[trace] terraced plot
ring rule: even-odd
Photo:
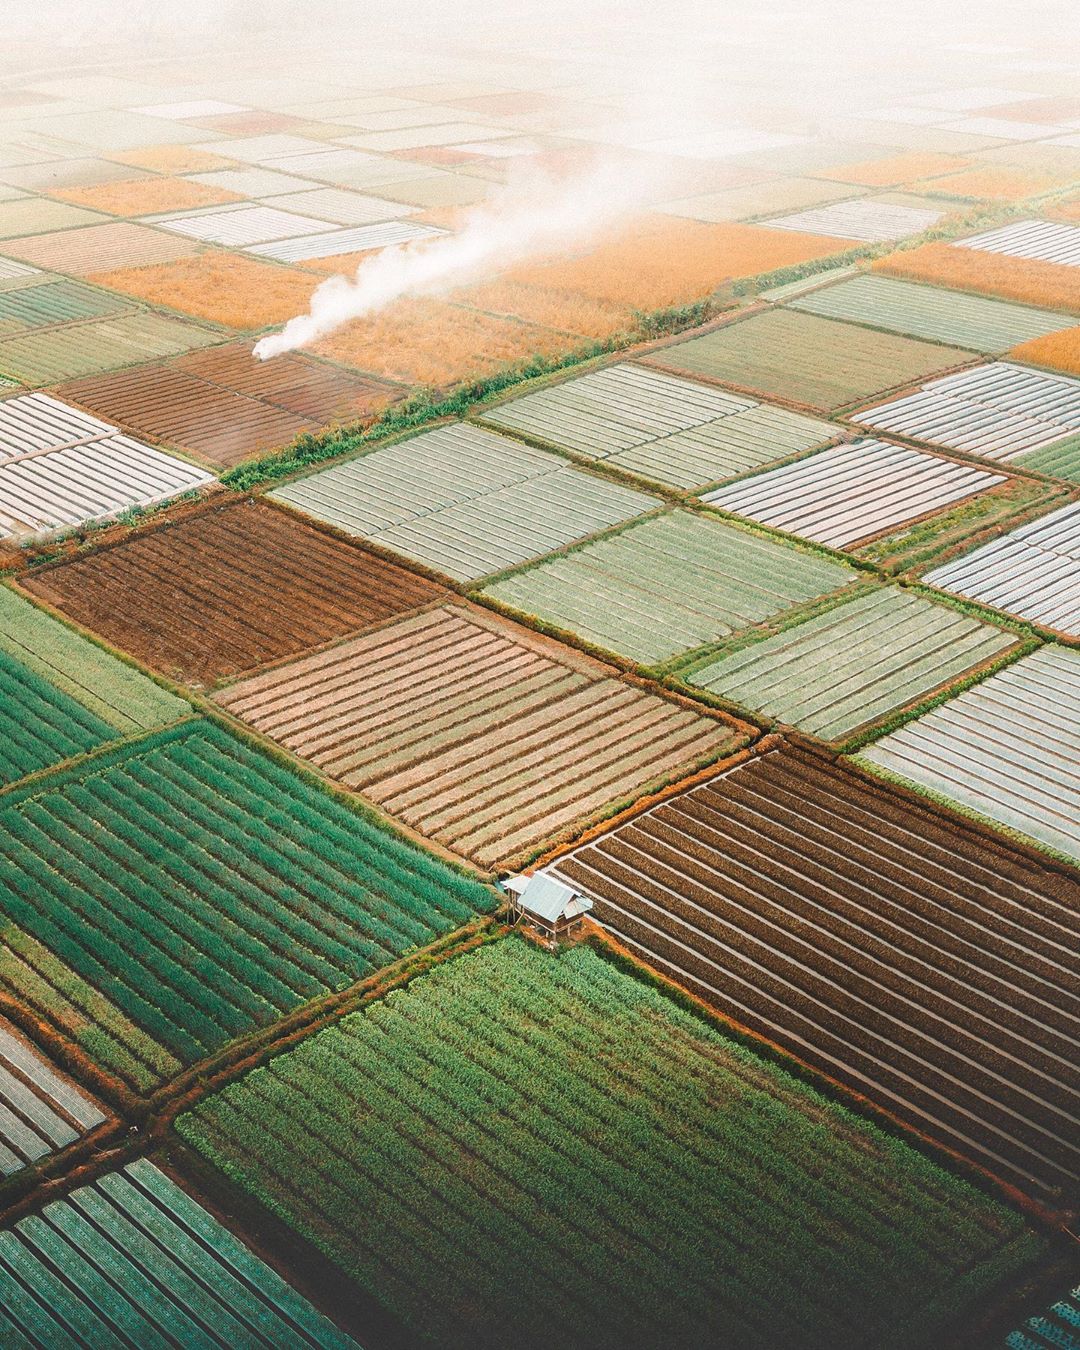
[[[1017,640],[997,629],[913,594],[891,587],[871,592],[772,637],[694,670],[687,679],[738,704],[828,740],[839,740],[886,715],[915,702],[1007,651]]]
[[[862,753],[867,761],[1069,855],[1080,859],[1080,652],[1050,645],[1035,652],[955,698],[887,736]]]
[[[11,1176],[61,1150],[106,1120],[106,1114],[96,1102],[57,1071],[6,1019],[0,1017],[0,1177]]]
[[[1007,480],[1002,476],[884,441],[862,439],[824,450],[804,459],[703,495],[703,500],[721,509],[835,548],[851,547],[969,498]]]
[[[741,728],[618,680],[609,668],[479,611],[448,604],[229,687],[217,699],[227,709],[421,833],[490,869],[532,853],[561,832],[578,828],[606,808],[678,778],[733,749]]]
[[[989,252],[1017,258],[1068,266],[1080,266],[1080,227],[1061,223],[1038,220],[1028,220],[1013,223],[953,242],[953,246],[983,252]]]
[[[647,479],[686,489],[707,485],[835,439],[836,431],[830,424],[644,367],[623,362],[513,400],[483,414],[484,421],[608,463]]]
[[[201,720],[170,728],[0,797],[0,984],[77,1041],[95,1060],[143,1090],[321,994],[347,986],[489,906],[488,891],[361,817],[215,725]]]
[[[298,652],[436,600],[443,592],[431,583],[265,504],[249,502],[203,513],[129,539],[86,558],[35,573],[23,581],[24,588],[153,667],[188,681],[210,682]]]
[[[482,594],[584,638],[587,642],[650,666],[774,617],[792,607],[854,582],[857,574],[839,563],[798,550],[703,515],[678,511],[647,521],[487,586]]]
[[[461,424],[441,428],[383,448],[275,490],[270,496],[361,538],[371,540],[458,581],[475,580],[537,557],[659,506],[660,500],[567,466],[561,458],[472,426]]]
[[[680,343],[658,349],[646,358],[649,363],[680,374],[699,375],[826,413],[970,362],[972,353],[896,335],[875,333],[836,321],[784,309],[757,314]]]
[[[1067,477],[1080,473],[1080,380],[997,361],[929,383],[916,392],[851,415],[850,420],[864,426],[1004,463],[1021,458],[1024,466]]]
[[[987,353],[1002,353],[1022,342],[1063,330],[1071,325],[1071,319],[1063,315],[1003,301],[912,283],[880,275],[866,273],[789,301],[792,308],[823,317],[859,323],[909,336]]]
[[[212,477],[194,466],[120,434],[116,428],[44,394],[31,394],[0,401],[0,538],[18,542],[110,517],[132,508],[151,505],[210,484]]]
[[[771,227],[866,242],[882,242],[921,233],[936,223],[945,212],[941,210],[919,208],[871,199],[857,199],[810,208],[791,215],[766,220],[760,223]]]
[[[0,651],[75,701],[119,735],[131,735],[176,721],[190,713],[190,705],[118,658],[85,639],[6,587],[0,587]]]
[[[1073,1052],[1080,1016],[1073,957],[1080,934],[1080,881],[1075,873],[1037,865],[1028,854],[821,755],[790,747],[758,757],[651,810],[559,860],[553,871],[596,898],[595,916],[630,950],[731,1017],[843,1082],[894,1115],[1049,1205],[1074,1202],[1080,1180],[1080,1084]]]
[[[1015,615],[1071,637],[1080,637],[1080,503],[1072,503],[1013,531],[957,559],[927,573],[923,580],[932,585]]]
[[[13,1347],[47,1346],[62,1350],[79,1350],[83,1347],[162,1347],[172,1344],[232,1350],[239,1346],[262,1344],[305,1350],[357,1350],[357,1346],[192,1198],[147,1160],[141,1159],[120,1170],[109,1172],[0,1232],[0,1338]]]
[[[1019,1217],[746,1050],[585,947],[552,957],[511,938],[442,964],[386,1001],[371,1004],[202,1102],[177,1123],[182,1136],[312,1240],[405,1324],[411,1343],[459,1349],[651,1350],[658,1345],[738,1345],[744,1350],[860,1350],[870,1344],[884,1350],[934,1342],[942,1326],[1038,1250]]]
[[[178,355],[220,341],[220,335],[186,321],[146,311],[73,325],[46,329],[0,340],[0,373],[26,386],[53,384],[162,357]]]

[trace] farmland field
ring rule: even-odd
[[[592,644],[653,666],[680,653],[774,618],[791,608],[856,581],[856,574],[840,563],[740,529],[709,516],[679,511],[644,522],[484,587],[483,594],[562,629],[572,631]]]
[[[99,1105],[54,1068],[6,1019],[0,1017],[0,1178],[6,1178],[64,1148],[106,1120],[106,1115]]]
[[[1076,1345],[1075,1329],[1080,1325],[1080,1283],[1065,1292],[1048,1307],[1029,1318],[1007,1336],[1004,1342],[1004,1350],[1061,1350]]]
[[[1080,1013],[1070,956],[1080,935],[1080,881],[1075,873],[1040,865],[1011,846],[817,754],[790,748],[762,755],[631,820],[556,862],[554,872],[597,899],[595,915],[627,948],[725,1013],[831,1075],[906,1122],[1050,1206],[1074,1204],[1080,1191],[1080,1152],[1075,1125],[1080,1109],[1080,1080],[1072,1052]]]
[[[889,255],[873,264],[875,271],[889,275],[992,296],[1025,304],[1076,312],[1080,307],[1080,270],[1052,262],[990,254],[976,250],[955,248],[946,243],[935,242]]]
[[[814,315],[780,310],[753,316],[653,352],[648,362],[679,374],[703,376],[825,413],[972,361],[974,353],[895,335],[878,333]]]
[[[182,724],[0,797],[0,984],[74,1038],[93,1058],[137,1087],[147,1087],[322,993],[342,988],[458,924],[489,903],[487,891],[354,813],[210,722]]]
[[[448,604],[233,685],[217,696],[222,706],[416,830],[486,867],[504,866],[620,802],[677,779],[735,748],[740,727],[619,680],[612,669],[479,610]]]
[[[824,422],[688,380],[623,362],[523,396],[483,413],[484,421],[605,463],[647,479],[686,489],[703,486],[823,444],[836,436],[835,428]]]
[[[838,740],[944,685],[1007,651],[1016,639],[991,626],[907,592],[888,588],[871,592],[776,635],[693,670],[687,679],[741,706],[763,712],[784,724],[795,725],[826,740]]]
[[[22,580],[24,588],[156,669],[191,681],[211,682],[300,651],[437,599],[442,593],[439,587],[265,504],[248,502],[211,510],[130,539],[90,557],[38,572]]]
[[[662,1344],[846,1350],[925,1344],[985,1289],[1039,1249],[1017,1216],[721,1035],[719,1031],[583,947],[553,958],[511,938],[440,966],[205,1100],[177,1122],[181,1136],[316,1243],[362,1286],[389,1305],[420,1344],[451,1348],[508,1346],[640,1350]]]
[[[1048,645],[889,735],[863,753],[866,760],[1058,850],[1080,861],[1080,652]]]
[[[100,1176],[0,1232],[0,1340],[13,1347],[47,1346],[56,1350],[77,1350],[81,1347],[160,1347],[171,1344],[228,1350],[258,1344],[314,1350],[359,1350],[355,1344],[155,1165],[143,1159]]]

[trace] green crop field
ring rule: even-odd
[[[205,1099],[178,1120],[179,1135],[311,1240],[396,1314],[419,1342],[447,1347],[575,1347],[738,1346],[740,1350],[857,1350],[939,1345],[946,1326],[1042,1249],[1021,1218],[906,1145],[848,1113],[584,946],[553,957],[511,937],[447,962]]]
[[[491,901],[487,890],[377,826],[210,722],[189,721],[10,791],[0,801],[0,983],[78,1040],[100,1062],[142,1089],[316,996],[344,987],[464,921]]]
[[[111,730],[106,724],[17,661],[0,651],[0,786],[92,749],[111,738]]]

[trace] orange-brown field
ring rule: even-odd
[[[156,213],[199,208],[244,199],[240,194],[175,177],[152,177],[138,180],[127,180],[88,186],[52,190],[50,195],[76,205],[123,217],[135,217]]]
[[[1060,186],[1060,180],[1049,174],[1004,166],[1000,167],[975,168],[929,182],[918,183],[917,187],[942,195],[963,199],[1017,201],[1049,192]]]
[[[738,223],[715,224],[667,217],[647,217],[576,258],[526,265],[509,272],[510,279],[543,288],[575,293],[588,299],[644,311],[690,303],[707,297],[727,281],[846,251],[851,245],[844,240]]]
[[[1080,222],[1080,195],[1075,195],[1055,203],[1052,207],[1046,208],[1043,214],[1054,218],[1072,222]]]
[[[172,145],[160,145],[133,150],[106,152],[103,157],[113,161],[159,173],[172,174],[207,172],[219,169],[235,167],[235,162],[194,146]]]
[[[595,339],[605,339],[633,327],[633,314],[630,308],[588,299],[566,292],[525,285],[515,281],[497,279],[453,293],[453,301],[475,309]]]
[[[910,152],[882,158],[877,158],[841,165],[822,171],[815,176],[868,187],[892,187],[910,184],[921,179],[934,178],[964,168],[971,162],[952,155],[930,152]]]
[[[439,300],[408,300],[399,302],[381,315],[353,323],[315,344],[312,351],[368,373],[410,385],[446,386],[491,373],[535,356],[556,356],[582,345],[579,338],[531,324],[481,313]]]
[[[120,270],[96,275],[91,279],[97,284],[188,315],[241,330],[255,330],[283,322],[306,309],[317,280],[309,274],[230,253],[214,251],[160,265]]]
[[[928,282],[1050,308],[1073,309],[1080,307],[1080,269],[1063,265],[1020,259],[934,242],[910,250],[893,253],[874,263],[874,270],[893,276]]]
[[[1080,376],[1080,326],[1027,341],[1012,349],[1009,355],[1019,360]]]

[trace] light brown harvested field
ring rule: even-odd
[[[91,278],[96,284],[230,328],[255,330],[282,323],[306,309],[317,281],[307,273],[219,250],[152,266],[98,272]]]
[[[265,362],[252,357],[252,342],[246,341],[186,354],[171,363],[174,367],[208,382],[262,401],[322,424],[345,420],[354,421],[373,416],[399,397],[402,391],[381,382],[319,362],[299,353],[287,353]]]
[[[453,293],[452,300],[456,304],[595,339],[607,338],[634,327],[634,315],[629,308],[577,296],[570,293],[530,286],[507,280],[497,279]]]
[[[1013,257],[953,246],[943,242],[932,242],[910,250],[900,250],[873,263],[874,270],[885,274],[998,297],[1032,305],[1070,310],[1080,310],[1080,268]]]
[[[412,385],[450,385],[537,356],[552,356],[572,351],[582,340],[538,326],[478,313],[440,300],[403,300],[373,319],[356,321],[312,346],[313,352],[379,377]]]
[[[189,682],[210,683],[381,622],[435,600],[445,593],[440,587],[264,503],[248,501],[215,508],[139,535],[77,561],[34,574],[23,581],[24,588],[153,668]]]
[[[909,184],[920,179],[933,178],[965,168],[972,162],[954,155],[915,151],[839,165],[819,172],[819,177],[870,187],[894,187]]]
[[[578,829],[603,810],[681,776],[734,748],[740,724],[710,717],[623,681],[610,669],[482,611],[454,603],[429,611],[235,685],[217,697],[224,707],[428,837],[489,869],[526,857],[557,836]]]
[[[1042,213],[1049,217],[1072,222],[1080,222],[1080,195],[1065,198],[1047,209]]]
[[[473,205],[486,199],[492,190],[492,184],[483,179],[464,174],[444,173],[425,178],[407,180],[399,183],[384,185],[372,190],[370,195],[377,196],[390,201],[427,209]]]
[[[1031,121],[1039,123],[1052,123],[1069,122],[1080,119],[1080,95],[1054,95],[1036,97],[1026,100],[981,108],[976,115],[1022,121]]]
[[[1061,185],[1060,179],[1053,175],[1003,166],[977,167],[930,181],[919,182],[915,185],[918,189],[938,195],[973,200],[997,200],[1014,202],[1052,191]]]
[[[688,303],[706,297],[727,281],[846,251],[851,244],[847,241],[738,223],[709,223],[679,218],[654,216],[645,218],[577,258],[536,263],[512,270],[507,277],[526,284],[573,293],[594,300],[648,310]]]
[[[9,245],[24,242],[23,236],[53,237],[46,232],[67,230],[74,227],[91,225],[102,220],[101,216],[70,204],[41,197],[25,197],[21,199],[0,203],[0,235],[5,253],[12,253]]]
[[[198,173],[233,167],[235,162],[197,146],[171,145],[160,145],[125,151],[105,152],[104,157],[116,162],[155,172],[170,174]]]
[[[208,186],[177,177],[150,177],[136,180],[52,190],[51,195],[77,205],[119,216],[139,216],[170,211],[192,209],[243,199],[241,194]]]
[[[216,131],[233,136],[259,135],[280,132],[299,134],[298,129],[306,120],[298,116],[255,109],[250,111],[224,114],[192,119],[187,124],[191,126]]]
[[[117,221],[5,241],[3,247],[5,254],[50,271],[80,276],[172,262],[197,252],[202,245],[190,239],[126,221]]]

